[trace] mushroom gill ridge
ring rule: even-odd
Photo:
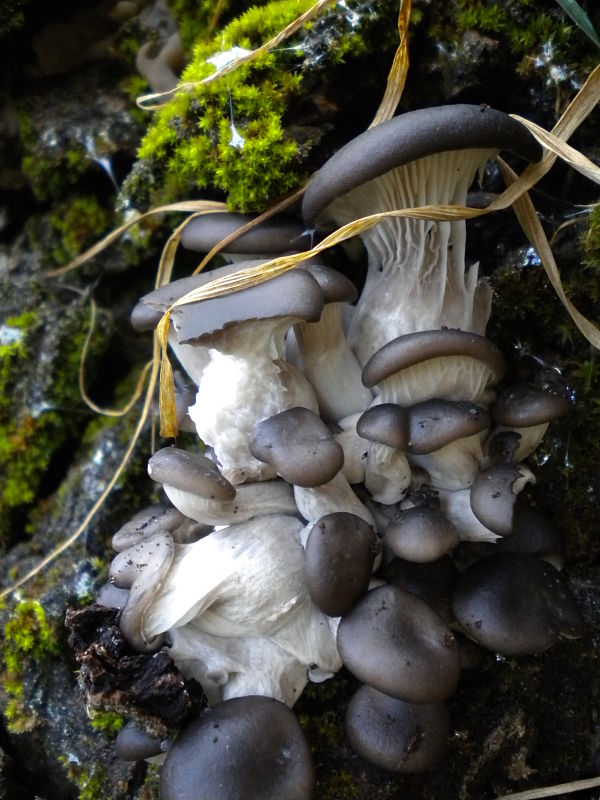
[[[275,704],[260,704],[259,729],[290,725],[287,709],[296,703],[308,681],[330,680],[343,665],[364,684],[350,704],[346,725],[350,741],[360,755],[388,771],[426,771],[442,758],[449,725],[444,703],[461,679],[461,636],[508,653],[539,652],[560,636],[579,636],[583,628],[577,607],[554,565],[529,563],[541,557],[520,540],[521,490],[536,479],[517,446],[522,434],[521,396],[531,396],[539,408],[539,391],[519,392],[519,419],[500,411],[515,400],[503,382],[506,368],[502,353],[484,337],[490,293],[477,282],[476,268],[464,271],[465,228],[442,223],[401,223],[366,242],[371,272],[354,308],[354,294],[327,264],[293,273],[229,295],[180,307],[174,315],[172,346],[197,389],[188,413],[205,448],[203,455],[171,447],[155,452],[147,468],[176,511],[154,510],[114,538],[120,549],[110,575],[120,589],[122,635],[140,652],[160,648],[171,657],[184,678],[201,684],[207,708],[184,732],[180,751],[176,743],[164,774],[176,786],[187,779],[182,753],[195,730],[209,753],[211,745],[203,732],[214,718],[231,719],[231,747],[245,754],[236,732],[241,698],[269,697]],[[447,120],[454,139],[420,148],[405,144],[412,161],[390,177],[390,155],[381,168],[386,192],[396,199],[409,183],[417,198],[405,196],[404,205],[462,201],[473,176],[491,153],[507,147],[534,160],[540,153],[523,127],[499,112],[462,106],[429,111]],[[470,596],[489,574],[502,587],[517,559],[517,575],[541,574],[544,599],[529,610],[543,628],[550,614],[554,635],[511,646],[518,637],[518,615],[501,620],[502,633],[479,635]],[[308,223],[326,212],[339,221],[358,215],[357,188],[343,178],[344,199],[314,199],[318,186],[329,186],[327,164],[304,200]],[[397,278],[390,266],[409,259],[419,266],[405,295],[406,313],[396,314]],[[515,539],[518,556],[484,553],[489,565],[460,578],[478,548]],[[332,361],[331,374],[349,376],[339,404],[319,362],[319,346]],[[408,759],[393,742],[411,736],[423,729],[424,746]],[[481,114],[486,120],[480,132],[456,133],[462,123]],[[308,765],[298,800],[312,797],[312,766]],[[431,574],[449,564],[448,579],[431,591]],[[370,172],[365,197],[374,198],[381,175]],[[371,331],[366,323],[377,310],[384,321]],[[311,759],[305,744],[295,744],[301,762]],[[568,409],[567,401],[552,404],[551,417]],[[165,784],[162,797],[183,797]],[[504,399],[494,405],[497,385],[502,385]],[[427,258],[443,264],[434,276]],[[143,310],[159,302],[152,298],[140,301]],[[426,259],[424,241],[436,243]],[[320,346],[317,330],[328,332]],[[364,148],[365,137],[350,152]]]

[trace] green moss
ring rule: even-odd
[[[600,269],[600,204],[593,206],[588,217],[587,227],[581,238],[581,242],[584,254],[585,264],[588,268]]]
[[[44,609],[38,600],[22,600],[17,605],[5,626],[2,653],[5,672],[5,686],[9,699],[6,711],[7,724],[10,731],[14,733],[25,732],[35,725],[35,714],[28,709],[23,686],[23,679],[28,666],[36,664],[36,672],[41,672],[48,663],[49,659],[57,653],[57,636],[55,628],[49,623]]]
[[[288,49],[264,55],[251,64],[242,66],[225,78],[180,94],[159,111],[140,148],[139,157],[164,166],[174,195],[211,187],[222,190],[231,206],[245,211],[263,208],[276,196],[281,196],[299,185],[303,177],[298,144],[286,133],[283,119],[288,103],[299,92],[301,78]],[[253,8],[229,24],[209,43],[201,42],[196,45],[192,61],[182,76],[183,82],[199,82],[216,69],[206,59],[235,47],[253,49],[271,37],[311,5],[310,0],[277,0],[265,6]]]
[[[120,731],[125,724],[126,720],[124,716],[114,711],[106,711],[94,710],[91,722],[94,728],[105,733],[112,738]]]
[[[0,539],[9,540],[11,536],[19,535],[27,523],[27,516],[37,498],[40,487],[54,455],[68,440],[72,433],[72,413],[83,405],[79,393],[78,380],[81,352],[86,331],[81,329],[81,308],[79,314],[65,312],[62,318],[51,323],[41,319],[33,312],[27,312],[17,317],[8,318],[0,330],[0,369]],[[37,362],[48,347],[53,357],[46,361],[44,375],[38,375]],[[22,398],[36,392],[40,410],[31,410]],[[101,336],[97,336],[93,346],[90,358],[103,346]],[[14,413],[14,407],[22,408],[20,415]],[[49,330],[50,323],[59,330]],[[70,408],[71,414],[64,413]]]
[[[77,788],[79,792],[78,796],[79,800],[105,800],[109,795],[111,784],[110,779],[107,773],[102,767],[95,765],[89,770],[78,764],[70,762],[66,757],[62,756],[59,759],[65,768],[67,772],[69,779]]]
[[[8,33],[20,28],[24,26],[25,18],[24,9],[27,4],[27,0],[3,0],[0,4],[0,37],[4,37]]]
[[[101,205],[96,196],[81,195],[67,202],[58,204],[50,217],[50,222],[60,239],[51,256],[56,264],[63,264],[73,259],[89,246],[111,227],[113,220],[113,215],[111,210]]]

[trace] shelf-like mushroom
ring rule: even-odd
[[[486,106],[456,105],[410,111],[370,129],[341,148],[311,180],[303,200],[303,215],[308,225],[344,224],[364,216],[395,209],[442,204],[465,204],[467,192],[477,172],[500,150],[508,149],[530,160],[539,160],[542,150],[525,127],[507,115]],[[490,289],[478,287],[477,266],[465,269],[465,221],[440,222],[416,219],[388,218],[361,235],[369,255],[368,273],[348,338],[362,365],[389,340],[410,332],[447,327],[483,334],[490,309]]]

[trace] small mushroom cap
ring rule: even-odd
[[[383,403],[369,408],[363,413],[357,422],[356,429],[359,436],[365,439],[381,443],[400,451],[406,451],[409,440],[409,430],[408,413],[406,409],[394,403]]]
[[[407,409],[409,438],[407,446],[407,452],[417,455],[431,453],[461,438],[470,436],[484,431],[489,426],[489,415],[484,409],[474,403],[467,401],[452,401],[440,399],[432,399],[414,405]]]
[[[368,130],[345,145],[326,163],[312,179],[303,198],[302,211],[305,221],[313,226],[327,207],[334,199],[394,168],[434,153],[473,148],[507,149],[531,161],[538,161],[542,154],[541,147],[525,127],[504,113],[485,106],[459,104],[417,110],[405,113]]]
[[[357,289],[353,283],[344,275],[338,271],[325,265],[310,260],[302,264],[298,265],[298,268],[309,272],[318,283],[322,291],[325,303],[343,302],[352,303],[357,299],[358,293]]]
[[[152,736],[139,728],[133,723],[129,721],[119,732],[115,744],[115,750],[117,757],[125,761],[139,761],[156,756],[164,752],[161,739]]]
[[[115,551],[120,552],[135,545],[159,531],[172,531],[186,520],[186,517],[173,507],[153,505],[137,513],[114,534],[112,540],[112,546]]]
[[[416,597],[395,586],[386,585],[370,590],[341,620],[337,637],[338,650],[345,666],[358,678],[391,696],[417,703],[431,703],[446,699],[455,690],[460,674],[460,663],[456,641],[451,631],[432,609]]]
[[[513,520],[513,532],[510,536],[499,539],[494,543],[484,542],[477,543],[473,542],[464,544],[462,549],[477,559],[494,555],[500,552],[512,552],[542,558],[557,569],[563,569],[566,557],[566,551],[564,538],[560,531],[556,528],[535,508],[528,506],[517,500],[514,511]]]
[[[225,701],[205,710],[188,725],[169,750],[161,773],[160,800],[231,800],[235,798],[250,798],[257,800],[311,800],[314,790],[315,774],[310,750],[294,712],[278,700],[260,696],[246,696]]]
[[[180,343],[206,343],[212,335],[237,323],[263,319],[273,319],[289,317],[312,322],[319,320],[323,307],[323,296],[318,283],[307,271],[291,270],[272,279],[227,295],[181,306],[172,311],[172,323]]]
[[[372,387],[388,377],[402,370],[430,359],[446,356],[462,356],[484,362],[492,372],[492,383],[498,382],[504,375],[506,368],[506,362],[501,352],[486,338],[473,333],[452,329],[441,329],[410,333],[396,338],[382,347],[369,359],[362,372],[362,381],[365,386]]]
[[[224,252],[236,254],[262,255],[277,254],[291,250],[301,251],[310,248],[310,238],[304,231],[303,226],[291,219],[274,218],[260,224],[228,244]],[[184,228],[180,240],[183,247],[196,252],[207,253],[222,240],[253,220],[253,216],[236,213],[216,212],[197,217]]]
[[[450,716],[444,703],[426,704],[413,704],[389,696],[365,684],[355,693],[348,707],[346,717],[346,732],[352,746],[359,755],[378,766],[391,771],[412,773],[421,772],[434,768],[443,756],[450,731]]]
[[[219,268],[177,280],[158,288],[142,297],[133,309],[130,319],[133,328],[138,331],[150,330],[156,327],[165,312],[177,300],[191,291],[218,279],[234,273],[244,268],[264,263],[264,259],[255,261],[233,264],[229,264]]]
[[[560,637],[575,638],[584,634],[584,623],[571,592],[559,572],[546,562],[536,558],[513,553],[500,553],[472,564],[461,576],[456,586],[453,603],[455,617],[467,635],[490,650],[508,655],[532,654],[546,650]]]
[[[529,479],[528,471],[519,465],[503,463],[498,463],[488,469],[479,473],[470,489],[470,504],[473,512],[480,522],[490,530],[501,536],[506,536],[512,533],[514,523],[513,519],[515,502],[518,494]]]
[[[148,461],[148,473],[151,478],[156,481],[207,499],[226,501],[235,498],[236,490],[221,474],[217,466],[214,462],[198,453],[193,453],[174,447],[167,447],[157,451]]]
[[[381,550],[381,545],[372,527],[356,515],[344,512],[336,512],[323,516],[311,529],[306,543],[305,554],[305,573],[309,591],[313,600],[324,613],[333,617],[342,615],[349,611],[358,598],[367,591],[375,558]]]
[[[293,485],[305,487],[315,487],[328,482],[333,479],[343,466],[344,458],[343,450],[323,421],[311,410],[301,407],[294,407],[263,420],[255,427],[249,442],[249,448],[252,455],[259,460],[272,465],[280,476]]]
[[[571,404],[568,398],[541,389],[533,384],[521,383],[507,389],[498,397],[492,409],[493,418],[501,425],[515,428],[524,427],[529,427],[549,422],[567,413],[570,408]]]
[[[395,585],[419,598],[429,606],[448,624],[454,621],[451,609],[452,595],[460,573],[452,560],[449,556],[445,556],[435,561],[419,563],[398,558],[394,558],[384,569],[381,576],[386,582]]]
[[[384,539],[386,545],[394,555],[407,561],[422,562],[436,561],[458,545],[460,541],[459,533],[454,526],[440,511],[424,506],[419,506],[404,511],[386,528]]]

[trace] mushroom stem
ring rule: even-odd
[[[294,330],[302,358],[304,371],[315,391],[322,417],[328,421],[336,421],[362,410],[372,401],[372,392],[361,383],[361,368],[355,355],[348,343],[342,324],[343,303],[330,303],[325,306],[319,321],[298,324]]]
[[[365,364],[373,353],[393,338],[410,332],[445,327],[457,328],[483,334],[490,310],[490,292],[478,289],[477,265],[465,271],[465,222],[388,218],[362,235],[369,259],[367,278],[348,335],[349,341],[361,364]],[[453,151],[425,157],[379,176],[331,203],[328,213],[341,225],[363,216],[388,210],[442,204],[465,204],[467,191],[475,175],[497,151],[485,148]]]
[[[217,526],[243,522],[267,514],[297,514],[298,512],[290,485],[281,480],[273,480],[242,485],[238,486],[235,497],[230,500],[216,500],[203,497],[164,483],[163,488],[169,499],[177,509],[190,518],[202,523]]]
[[[294,495],[298,510],[304,519],[314,524],[322,517],[335,512],[346,512],[354,514],[361,518],[374,528],[375,524],[372,515],[355,494],[342,472],[339,472],[333,480],[318,487],[308,488],[294,486]]]

